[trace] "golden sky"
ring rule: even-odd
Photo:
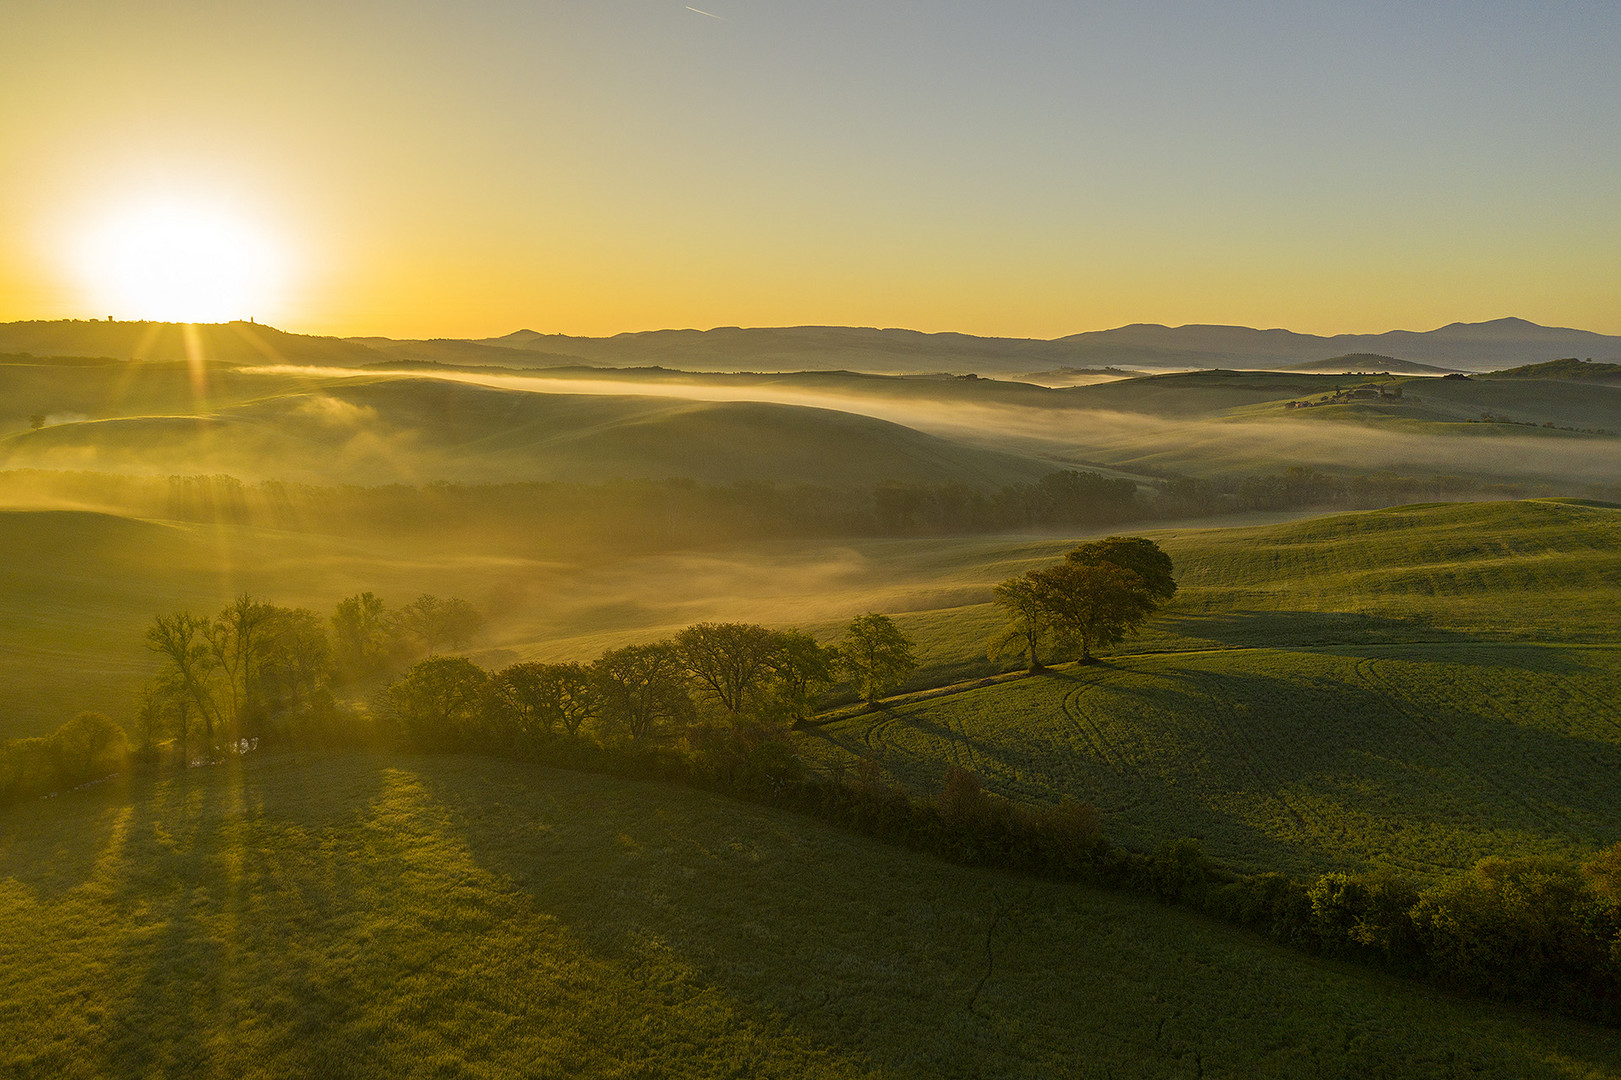
[[[664,327],[827,323],[1047,337],[1140,321],[1236,323],[1326,333],[1415,329],[1508,316],[1621,334],[1621,11],[1614,3],[1144,3],[710,0],[466,0],[256,4],[167,0],[12,0],[0,39],[0,320],[141,315],[157,289],[217,288],[221,312],[304,332],[483,337],[521,328],[592,335]],[[226,237],[223,251],[203,246],[177,277],[107,238],[190,229]]]

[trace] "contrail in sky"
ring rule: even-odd
[[[725,21],[724,17],[717,15],[713,13],[696,8],[685,4],[686,10],[694,12],[698,14]]]

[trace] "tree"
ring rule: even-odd
[[[1144,621],[1157,608],[1157,602],[1136,573],[1108,563],[1088,565],[1067,561],[1056,566],[1035,571],[1033,579],[1054,630],[1067,645],[1079,645],[1081,662],[1091,662],[1093,648],[1115,644]]]
[[[1111,536],[1104,539],[1083,544],[1066,554],[1066,561],[1082,565],[1095,565],[1108,564],[1134,572],[1140,577],[1145,588],[1161,603],[1169,601],[1177,590],[1171,559],[1151,540],[1140,537]]]
[[[796,630],[790,630],[779,634],[779,647],[772,661],[772,672],[778,700],[795,719],[807,715],[816,697],[833,684],[838,657],[837,649],[820,645],[811,635]]]
[[[310,610],[273,607],[264,628],[263,641],[259,651],[259,678],[264,698],[273,706],[287,707],[305,703],[331,678],[334,659],[330,641],[320,619]]]
[[[384,601],[367,591],[349,597],[338,603],[331,619],[333,635],[334,658],[339,672],[345,679],[364,679],[380,673],[387,667],[390,642],[389,620]]]
[[[429,657],[416,664],[386,689],[384,703],[411,742],[425,748],[460,748],[471,742],[479,726],[488,675],[465,657]]]
[[[128,751],[126,734],[120,726],[103,714],[96,712],[82,712],[61,726],[50,738],[60,784],[68,786],[100,778],[117,769]]]
[[[559,725],[571,736],[577,735],[583,724],[598,712],[599,701],[589,673],[580,663],[551,664],[536,662],[526,662],[509,666],[493,675],[490,684],[492,702],[511,738],[524,741],[551,735]]]
[[[701,623],[687,627],[676,636],[674,644],[688,671],[715,695],[727,712],[735,715],[743,710],[748,700],[771,674],[773,663],[782,646],[782,635],[758,625],[738,623]]]
[[[874,612],[855,617],[849,625],[838,649],[842,666],[849,672],[864,701],[871,705],[884,692],[900,682],[917,667],[912,641],[903,634],[887,616]]]
[[[667,641],[646,645],[633,645],[606,652],[592,665],[591,672],[605,717],[621,726],[633,742],[640,742],[654,730],[660,721],[679,721],[691,716],[693,707],[683,679],[685,672],[682,660],[673,643]]]
[[[1028,672],[1035,673],[1041,669],[1039,648],[1051,629],[1051,618],[1039,572],[1033,570],[993,586],[993,602],[1006,610],[1010,622],[1003,634],[992,641],[991,652],[994,657],[1010,645],[1017,644],[1028,653]]]
[[[483,617],[469,602],[458,598],[441,599],[429,594],[424,594],[400,610],[399,625],[418,641],[425,652],[431,657],[443,644],[455,649],[460,648],[475,635],[482,625]]]
[[[268,626],[275,609],[243,592],[211,622],[205,624],[205,638],[225,685],[222,713],[228,740],[237,738],[242,720],[255,713],[256,697]]]
[[[206,636],[210,623],[187,612],[177,612],[170,616],[158,616],[147,632],[147,646],[168,660],[168,668],[159,675],[160,684],[167,687],[180,701],[181,716],[179,734],[183,750],[187,742],[189,704],[196,704],[205,754],[212,750],[215,732],[221,725],[221,713],[214,689],[216,660]]]

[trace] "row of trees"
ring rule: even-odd
[[[137,745],[145,750],[172,736],[184,752],[195,745],[206,754],[268,723],[295,730],[330,718],[335,708],[334,689],[340,685],[392,674],[421,656],[465,644],[481,626],[482,616],[465,600],[424,595],[395,611],[369,591],[344,599],[326,621],[308,609],[279,607],[242,594],[211,618],[184,611],[156,617],[146,633],[147,646],[164,660],[160,672],[142,691],[135,716]]]
[[[419,662],[378,696],[374,710],[414,746],[437,749],[479,746],[516,747],[590,733],[605,741],[647,742],[662,731],[682,730],[701,720],[748,721],[780,724],[808,716],[817,698],[845,677],[868,703],[904,679],[917,666],[912,643],[887,616],[871,613],[853,619],[838,645],[825,645],[799,630],[780,631],[745,622],[692,624],[670,639],[607,650],[591,664],[523,662],[490,673],[463,656],[435,656]]]
[[[994,586],[993,601],[1006,612],[1009,621],[1005,632],[992,643],[992,655],[1013,646],[1026,654],[1030,672],[1041,670],[1043,650],[1050,646],[1086,662],[1093,660],[1093,649],[1116,644],[1140,625],[1176,593],[1171,560],[1153,541],[1139,537],[1111,537],[1081,545],[1068,553],[1058,565],[1031,570]]]

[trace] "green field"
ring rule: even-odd
[[[13,1076],[441,1076],[1338,1077],[1621,1076],[1621,1037],[1612,1031],[1460,999],[1341,964],[1313,960],[1188,914],[1127,898],[956,867],[844,834],[805,819],[696,793],[481,759],[355,755],[319,760],[280,756],[87,790],[0,813],[0,1071]]]
[[[1485,855],[1562,854],[1581,858],[1621,837],[1621,648],[1460,644],[1265,648],[1129,657],[908,705],[822,727],[801,737],[802,754],[829,770],[870,755],[912,791],[936,791],[947,763],[973,770],[993,790],[1017,799],[1048,802],[1067,795],[1099,806],[1107,835],[1146,851],[1173,836],[1195,836],[1213,858],[1250,871],[1282,870],[1299,874],[1385,865],[1420,877],[1466,868]]]
[[[1049,801],[1067,794],[1099,805],[1109,835],[1146,848],[1173,836],[1196,836],[1216,858],[1252,870],[1283,869],[1301,873],[1384,865],[1422,876],[1461,868],[1488,854],[1585,853],[1621,839],[1621,653],[1613,617],[1621,598],[1621,509],[1558,501],[1405,507],[1249,529],[1165,534],[1160,539],[1178,565],[1181,589],[1168,612],[1104,663],[909,704],[825,725],[801,737],[802,753],[828,771],[871,755],[914,791],[933,791],[949,763],[972,769],[994,790],[1017,799]],[[964,650],[973,625],[985,635],[997,622],[995,610],[983,605],[963,613]]]

